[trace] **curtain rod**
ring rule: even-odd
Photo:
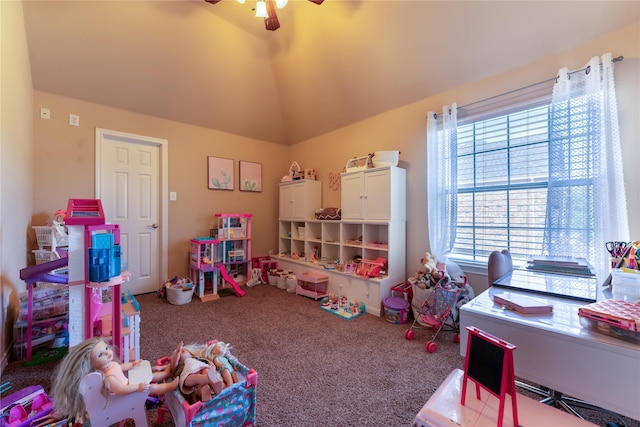
[[[555,80],[556,82],[559,76],[555,77],[551,78],[535,83],[516,89],[500,94],[496,95],[477,101],[472,102],[459,107],[457,109],[462,109],[470,106],[504,96],[523,90],[524,90],[543,84],[548,83]],[[573,71],[567,74],[570,76],[573,74],[578,73],[584,71],[588,74],[590,71],[590,66]],[[612,63],[614,63],[622,61],[625,58],[621,55],[617,57],[611,59]],[[434,113],[434,118],[436,118],[443,113]]]

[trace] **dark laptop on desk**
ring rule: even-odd
[[[493,286],[534,293],[544,295],[565,298],[581,301],[590,302],[595,302],[597,298],[597,284],[595,276],[572,276],[564,274],[554,274],[546,272],[541,272],[528,269],[515,269],[509,273],[501,277],[494,281]]]

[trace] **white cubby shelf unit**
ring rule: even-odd
[[[329,277],[328,292],[346,296],[350,300],[364,302],[368,313],[380,316],[384,299],[391,295],[391,288],[406,281],[405,267],[406,263],[406,170],[395,167],[386,167],[342,174],[342,181],[359,182],[346,189],[342,188],[342,220],[317,220],[312,217],[294,218],[282,211],[279,220],[279,267],[299,273],[307,271],[318,270]],[[357,257],[367,260],[383,258],[387,261],[387,268],[380,277],[363,277],[335,269],[326,269],[325,265],[339,264],[343,266]],[[366,203],[375,200],[375,205],[367,207]],[[345,219],[345,206],[350,217]],[[362,203],[366,209],[359,209]]]
[[[318,270],[329,276],[329,292],[345,296],[349,299],[364,302],[368,313],[380,316],[382,302],[390,293],[392,287],[405,281],[405,221],[362,222],[346,221],[321,221],[317,220],[299,221],[280,220],[280,251],[279,266],[297,273],[313,270]],[[322,263],[339,261],[343,264],[353,260],[357,255],[366,260],[374,260],[381,257],[387,260],[387,269],[384,274],[377,278],[364,278],[354,274],[348,274],[338,270],[325,269]],[[297,233],[298,227],[305,227],[305,237],[301,238]],[[304,254],[304,258],[292,259],[291,254],[300,256]],[[318,259],[311,259],[316,252]],[[289,229],[295,231],[288,236]]]

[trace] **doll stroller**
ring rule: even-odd
[[[436,338],[441,331],[445,330],[454,332],[453,342],[460,343],[459,328],[458,322],[452,311],[458,301],[462,289],[457,283],[444,280],[440,280],[435,286],[430,296],[425,299],[411,327],[404,332],[405,339],[412,341],[415,337],[414,329],[424,329],[429,328],[434,331],[430,339],[426,344],[426,351],[434,354],[437,350]]]

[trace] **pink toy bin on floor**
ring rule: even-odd
[[[383,302],[385,318],[388,322],[396,324],[404,324],[408,322],[408,317],[410,306],[409,302],[403,298],[397,297],[387,297]]]

